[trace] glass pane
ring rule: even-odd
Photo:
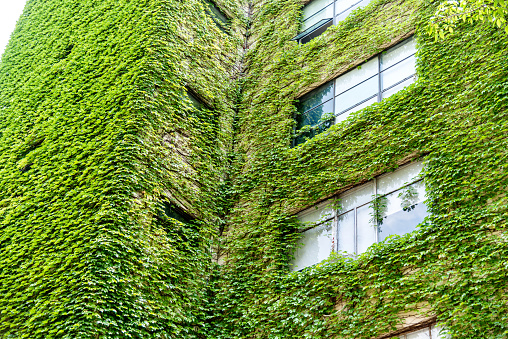
[[[377,94],[379,88],[378,79],[378,75],[375,76],[352,88],[336,97],[336,112],[340,113],[349,109],[353,106],[372,96]]]
[[[369,221],[372,217],[370,214],[372,209],[367,205],[357,208],[357,254],[360,254],[366,251],[369,246],[376,242],[376,227]]]
[[[299,134],[295,139],[295,145],[299,145],[307,140],[312,138],[318,134],[328,129],[333,123],[333,119],[328,121],[327,121],[320,124],[314,127],[309,131],[304,133]]]
[[[299,247],[295,253],[295,258],[292,262],[291,270],[294,271],[300,270],[304,268],[318,263],[325,259],[327,259],[332,250],[332,223],[328,221],[328,223],[318,226],[303,233],[303,237],[299,241]]]
[[[333,4],[330,4],[326,7],[323,6],[318,8],[318,4],[314,7],[315,0],[308,5],[304,8],[304,21],[302,25],[301,32],[305,31],[307,29],[321,20],[329,18],[333,18]],[[332,1],[321,1],[324,3],[332,3]],[[313,6],[306,10],[311,4]]]
[[[333,98],[333,81],[331,81],[306,94],[299,99],[299,106],[298,112],[303,113],[314,107],[319,105]]]
[[[344,20],[352,11],[358,8],[363,7],[370,3],[371,0],[363,0],[359,2],[356,0],[352,1],[348,0],[340,0],[336,2],[336,10],[337,20],[340,21]]]
[[[447,339],[452,338],[448,335],[444,334],[440,334],[440,331],[443,329],[439,326],[437,326],[433,325],[431,331],[432,335],[432,339]]]
[[[419,223],[421,223],[428,214],[426,206],[423,201],[424,200],[425,190],[423,182],[419,182],[415,184],[395,192],[386,196],[387,200],[387,210],[385,215],[380,222],[379,229],[379,242],[391,235],[403,235],[413,231]]]
[[[336,7],[335,8],[336,14],[339,14],[352,7],[360,2],[359,0],[337,0],[335,4]]]
[[[224,24],[227,24],[228,22],[228,21],[226,17],[214,4],[209,1],[205,0],[206,5],[207,4],[210,11],[213,16],[218,20]]]
[[[387,90],[382,93],[382,99],[387,98],[401,90],[413,83],[414,83],[415,79],[415,75],[407,80]]]
[[[308,125],[315,126],[322,122],[321,119],[325,113],[333,113],[333,100],[330,100],[322,105],[315,108],[309,111],[304,114],[297,117],[298,122],[297,129],[301,128]]]
[[[202,104],[199,100],[190,93],[188,91],[188,96],[193,106],[198,110],[200,110],[201,109],[203,105]]]
[[[430,339],[430,329],[428,328],[426,328],[421,330],[406,334],[406,338],[409,339]]]
[[[354,86],[378,73],[378,60],[379,59],[375,58],[363,64],[358,68],[352,70],[337,78],[335,81],[336,88],[335,95],[338,95]]]
[[[408,58],[386,70],[381,73],[381,83],[382,89],[385,89],[410,76],[415,73],[415,62],[416,60],[414,56]]]
[[[299,40],[301,44],[304,44],[309,42],[314,38],[320,35],[325,32],[327,28],[333,25],[333,20],[329,20],[326,24],[318,23],[319,28],[309,31],[312,32],[308,34]]]
[[[337,123],[344,120],[352,113],[360,110],[376,102],[377,102],[377,95],[366,101],[354,107],[349,110],[342,113],[336,116],[335,121]]]
[[[340,196],[340,203],[341,209],[339,210],[344,212],[369,202],[372,200],[372,196],[374,193],[374,187],[373,182],[369,182],[357,188],[355,188],[346,192]]]
[[[403,166],[393,172],[385,174],[381,176],[377,179],[377,186],[378,194],[385,194],[395,190],[403,186],[406,184],[418,179],[423,166],[423,162],[415,162],[410,164]]]
[[[298,214],[298,218],[300,222],[307,224],[314,224],[322,222],[334,216],[334,212],[331,200],[320,204],[316,206],[303,211]]]
[[[349,253],[354,254],[354,209],[338,217],[338,251],[340,252],[345,251]]]
[[[416,43],[414,38],[409,38],[385,52],[381,55],[381,71],[393,65],[416,52]]]

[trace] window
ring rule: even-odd
[[[330,26],[344,19],[355,9],[367,5],[371,0],[314,0],[303,7],[303,23],[299,34],[292,39],[304,44],[323,33]]]
[[[326,129],[333,124],[344,120],[352,113],[390,96],[406,87],[415,81],[415,38],[409,38],[390,49],[373,58],[360,66],[344,74],[301,97],[299,101],[297,120],[297,135],[294,141],[295,146],[301,143]]]
[[[448,337],[442,334],[440,334],[441,328],[437,326],[433,325],[432,325],[419,330],[400,334],[389,338],[392,339],[443,339],[448,338]]]
[[[353,256],[365,252],[372,244],[382,241],[391,235],[402,235],[413,231],[418,224],[428,215],[424,202],[425,190],[423,179],[419,177],[422,167],[422,162],[416,162],[401,167],[394,172],[384,174],[365,184],[354,188],[316,206],[299,213],[298,218],[303,225],[301,238],[292,265],[292,270],[299,270],[317,263],[327,258],[332,251],[338,251]],[[377,209],[379,218],[376,219],[375,201],[382,207]],[[335,205],[334,200],[338,201]]]
[[[206,106],[198,99],[197,99],[195,95],[193,95],[188,89],[187,93],[190,100],[193,106],[196,110],[200,110]]]
[[[195,220],[194,219],[194,218],[183,210],[183,209],[169,202],[165,201],[163,207],[163,211],[166,216],[184,223],[189,223]]]
[[[229,22],[226,16],[215,4],[210,1],[206,0],[202,0],[204,4],[206,12],[218,27],[221,31],[226,32],[226,28],[228,27],[229,23]]]

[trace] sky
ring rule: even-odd
[[[0,0],[0,55],[3,54],[4,49],[8,42],[11,34],[15,27],[16,22],[22,13],[26,0]]]

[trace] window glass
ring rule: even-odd
[[[377,75],[369,79],[344,92],[336,97],[336,112],[339,114],[349,109],[365,100],[378,95],[378,90],[379,86],[378,79],[378,75]]]
[[[301,30],[302,32],[306,30],[321,20],[326,19],[333,18],[333,1],[327,1],[315,0],[304,7],[304,21]]]
[[[200,110],[203,106],[203,104],[194,96],[189,92],[188,93],[188,97],[190,100],[195,109]]]
[[[372,217],[371,215],[372,211],[368,204],[358,208],[357,209],[357,254],[360,254],[366,251],[369,246],[376,242],[376,229],[375,225],[371,221]]]
[[[428,215],[426,206],[423,202],[425,193],[424,183],[419,182],[397,191],[386,196],[387,210],[383,217],[379,222],[378,229],[379,233],[378,240],[381,241],[387,237],[394,234],[402,235],[413,231],[420,222]]]
[[[423,162],[413,162],[413,163],[403,166],[393,172],[388,173],[381,176],[377,179],[377,194],[385,194],[400,188],[406,184],[418,179],[423,167]]]
[[[394,65],[394,66],[387,69],[381,73],[382,89],[385,89],[392,86],[406,78],[414,74],[415,70],[415,59],[414,55],[413,55]]]
[[[338,95],[354,86],[371,77],[378,73],[378,62],[377,57],[369,61],[339,77],[335,81],[335,95]]]
[[[302,246],[296,250],[294,259],[292,263],[291,270],[296,271],[318,263],[325,259],[327,259],[331,252],[332,248],[332,222],[328,222],[304,232],[299,242],[299,246]]]
[[[382,99],[387,98],[403,89],[413,83],[414,83],[415,79],[414,75],[413,77],[410,78],[397,85],[390,88],[382,92]]]
[[[339,14],[349,9],[354,6],[360,2],[359,0],[336,0],[335,5],[336,14]]]
[[[395,46],[384,53],[381,54],[380,62],[381,70],[383,70],[399,62],[408,57],[416,52],[416,43],[414,38],[410,38]]]
[[[325,113],[333,113],[333,101],[329,101],[299,116],[298,120],[298,129],[304,126],[310,125],[311,126],[315,126],[322,122],[321,119]]]
[[[298,214],[298,219],[303,223],[302,227],[306,228],[315,224],[319,225],[305,233],[301,242],[304,246],[298,253],[297,257],[298,269],[317,263],[327,257],[334,244],[336,251],[359,254],[365,252],[369,246],[394,234],[401,235],[413,231],[416,227],[428,214],[425,202],[425,186],[423,180],[418,176],[422,169],[422,162],[414,162],[395,171],[378,177],[378,178],[342,194],[338,197],[340,204],[335,212],[331,199]],[[376,185],[380,199],[385,199],[386,205],[381,219],[376,223],[373,219],[372,199],[375,192]],[[336,243],[332,242],[335,236]],[[309,255],[313,258],[305,258]],[[337,218],[333,217],[336,212]],[[326,254],[316,254],[322,252]]]
[[[355,242],[354,235],[355,222],[354,224],[355,215],[355,211],[353,210],[339,216],[338,219],[337,239],[338,247],[338,251],[340,252],[344,251],[353,254],[354,252],[354,246]]]
[[[224,28],[228,23],[228,19],[215,4],[210,1],[206,0],[203,0],[203,1],[205,5],[205,9],[207,13],[220,29],[225,32]]]
[[[372,200],[372,196],[374,193],[374,186],[372,181],[367,183],[347,192],[343,195],[341,195],[340,199],[341,213],[367,203]]]
[[[303,113],[316,108],[314,112],[309,112],[308,117],[302,116],[298,118],[298,129],[306,125],[316,126],[324,113],[335,113],[335,119],[331,119],[319,129],[324,131],[329,125],[343,121],[352,113],[392,95],[415,81],[415,39],[410,38],[384,53],[355,68],[307,94],[300,99],[299,112]],[[305,135],[296,135],[295,140],[296,145],[317,134],[317,130],[305,132]],[[326,102],[328,104],[319,109],[317,106]],[[314,37],[313,33],[308,35],[308,39]],[[306,40],[307,36],[299,40]],[[333,103],[327,101],[334,99]]]
[[[337,123],[344,120],[352,113],[362,109],[378,101],[376,96],[370,99],[365,101],[358,105],[344,112],[343,112],[336,116],[335,123]]]
[[[327,28],[333,25],[333,21],[331,20],[326,21],[325,19],[324,21],[319,22],[315,25],[319,28],[317,28],[313,30],[308,30],[312,33],[310,33],[301,38],[300,41],[303,45],[304,44],[310,41],[314,38],[320,35],[325,32]],[[323,25],[323,22],[327,22],[325,23]]]
[[[299,112],[303,113],[314,107],[315,107],[333,98],[333,82],[330,82],[322,86],[321,86],[305,95],[299,100],[300,104],[299,105]]]
[[[316,224],[324,221],[334,216],[334,211],[331,202],[326,202],[316,206],[299,213],[298,217],[299,221],[305,224],[310,224],[312,223]]]
[[[334,2],[333,0],[314,0],[304,6],[303,11],[303,19],[305,20],[317,13],[319,12],[326,7]]]
[[[449,339],[450,337],[449,335],[441,334],[440,335],[440,331],[443,329],[441,327],[433,325],[431,331],[432,335],[432,339]]]
[[[336,3],[336,9],[337,21],[341,21],[345,19],[352,11],[358,8],[363,7],[370,3],[370,0],[360,0],[362,1],[354,0],[337,0]]]
[[[429,329],[427,328],[424,329],[410,333],[409,332],[406,336],[406,339],[429,339],[430,337]]]

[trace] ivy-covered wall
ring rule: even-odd
[[[437,4],[426,0],[375,0],[309,43],[301,45],[289,40],[296,35],[301,14],[299,1],[282,0],[257,3],[254,11],[252,47],[249,53],[249,71],[240,108],[236,171],[234,186],[236,203],[229,218],[227,235],[223,240],[227,245],[227,264],[222,267],[222,281],[216,301],[223,316],[213,338],[374,338],[403,327],[405,317],[412,315],[440,323],[456,338],[504,338],[508,334],[506,284],[508,246],[506,229],[507,141],[508,37],[504,31],[485,24],[462,24],[444,40],[436,41],[426,34],[427,23]],[[427,202],[431,214],[416,232],[376,245],[356,260],[335,255],[326,265],[320,265],[290,274],[288,266],[298,235],[294,214],[328,197],[416,159],[424,159]],[[417,41],[417,82],[389,98],[353,114],[345,121],[297,147],[291,148],[297,98],[318,85],[332,79],[414,33]]]
[[[210,279],[212,235],[216,234],[218,209],[226,173],[236,103],[240,45],[243,41],[240,33],[239,6],[233,0],[218,3],[230,17],[230,26],[222,31],[206,12],[207,4],[197,0],[183,1],[138,0],[130,1],[79,1],[29,0],[0,63],[0,338],[195,338],[205,331],[208,308],[206,285]],[[185,224],[164,215],[164,207],[176,205],[196,219],[191,223]],[[204,108],[196,110],[186,94],[191,91],[204,102]]]
[[[508,63],[507,34],[486,24],[463,24],[443,41],[426,35],[426,25],[437,4],[427,0],[375,0],[305,46],[290,40],[298,33],[302,3],[296,0],[251,1],[221,0],[215,3],[230,18],[230,27],[222,31],[207,14],[206,3],[196,0],[73,1],[29,0],[0,64],[0,338],[375,338],[400,327],[408,313],[440,323],[456,338],[504,338],[508,332],[506,286],[507,233],[506,228]],[[299,236],[295,212],[410,161],[424,158],[427,204],[432,214],[416,232],[374,246],[355,261],[334,254],[327,264],[290,274],[288,265]],[[291,148],[297,98],[414,33],[418,46],[417,82],[392,97],[362,110],[298,147]],[[174,205],[194,219],[184,223],[163,212]],[[203,102],[196,110],[186,92]]]

